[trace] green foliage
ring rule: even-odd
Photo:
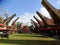
[[[17,23],[17,29],[20,30],[22,23],[18,22]]]
[[[34,28],[34,26],[32,25],[30,25],[29,28]]]
[[[0,22],[1,24],[3,19],[1,15],[0,17]]]

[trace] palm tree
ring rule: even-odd
[[[17,31],[20,32],[22,31],[21,28],[22,23],[21,22],[17,22],[16,26],[17,24]]]
[[[33,24],[29,26],[30,32],[31,34],[33,32],[34,28]]]

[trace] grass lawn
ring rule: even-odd
[[[0,37],[0,45],[60,45],[60,40],[58,40],[48,37],[42,35],[36,34],[12,34],[14,35],[10,35],[9,39],[4,39],[6,38],[2,39]]]

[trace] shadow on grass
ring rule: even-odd
[[[13,36],[24,37],[40,37],[45,38],[49,38],[49,37],[41,35],[15,35]]]
[[[0,39],[0,43],[12,44],[25,45],[60,45],[60,41],[59,40],[53,41],[48,41],[36,40],[14,40],[4,39]]]

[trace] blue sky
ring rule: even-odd
[[[25,12],[33,13],[41,7],[40,2],[41,4],[41,0],[35,0],[37,1],[33,0],[5,0],[7,1],[3,1],[2,4],[1,4],[4,9],[5,10],[10,12],[11,14],[16,13],[18,17],[20,15],[21,15]]]
[[[42,12],[46,13],[46,15],[47,17],[50,17],[48,16],[47,15],[50,15],[48,14],[47,14],[48,13],[42,10],[44,9],[45,10],[41,3],[42,0],[0,0],[0,16],[2,14],[3,16],[4,12],[8,12],[9,16],[10,16],[15,13],[16,13],[17,16],[15,17],[19,17],[21,18],[17,21],[27,22],[26,23],[31,21],[29,20],[33,18],[32,16],[36,14],[35,13],[38,9],[41,13]],[[58,4],[60,4],[60,0],[48,0],[52,5],[58,9],[60,9],[60,5]],[[38,19],[38,16],[37,17]],[[33,20],[34,20],[35,19],[33,19]]]

